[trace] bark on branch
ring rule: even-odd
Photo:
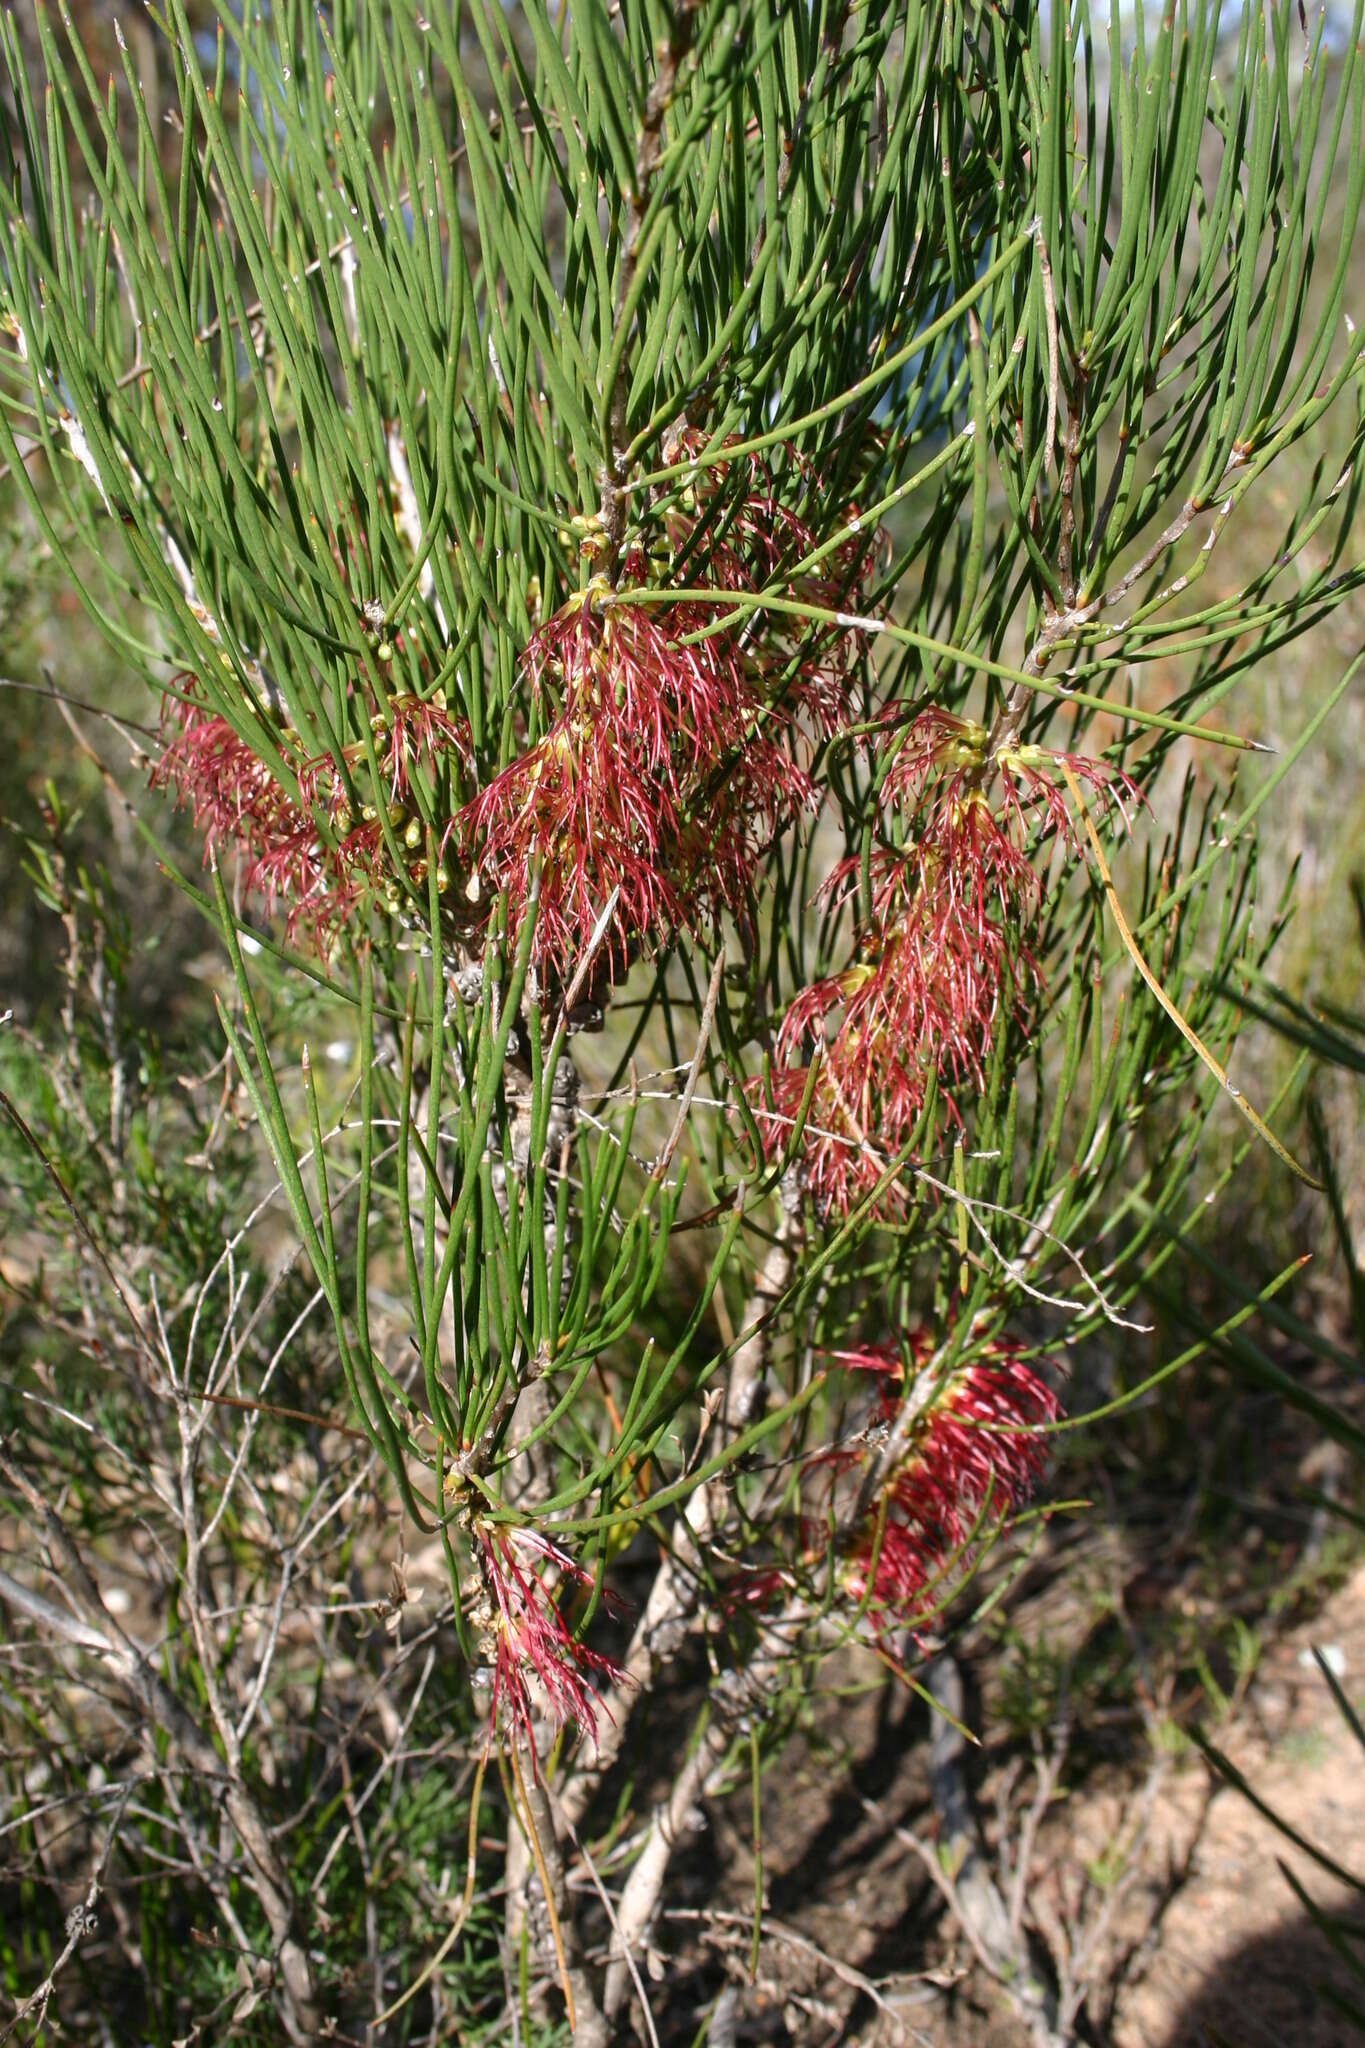
[[[703,1551],[716,1537],[730,1513],[723,1480],[698,1486],[675,1523],[672,1544],[662,1559],[623,1664],[623,1677],[603,1698],[596,1748],[579,1760],[561,1798],[564,1809],[575,1826],[585,1817],[595,1791],[622,1751],[631,1718],[680,1651],[697,1614],[705,1582]],[[795,1190],[784,1191],[782,1220],[756,1274],[742,1326],[746,1332],[733,1354],[719,1423],[728,1438],[738,1434],[753,1417],[770,1358],[774,1316],[792,1281],[801,1232],[801,1219]]]

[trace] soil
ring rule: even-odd
[[[659,1933],[657,2025],[662,2046],[706,2038],[707,2016],[723,1986],[733,1987],[711,2040],[805,2048],[1034,2048],[1041,2039],[975,1958],[911,1839],[931,1849],[936,1825],[929,1791],[925,1709],[911,1694],[870,1689],[873,1670],[842,1669],[849,1696],[822,1706],[766,1784],[763,1806],[764,1935],[750,1982],[754,1879],[752,1819],[748,1787],[711,1815],[712,1835],[692,1856],[681,1902]],[[1319,1996],[1331,1984],[1349,2001],[1361,1992],[1291,1889],[1290,1871],[1319,1910],[1343,1915],[1365,1940],[1362,1901],[1285,1838],[1189,1744],[1164,1754],[1140,1743],[1134,1756],[1063,1770],[1029,1857],[1026,1909],[1043,1975],[1070,1957],[1083,1995],[1074,2023],[1051,2038],[1112,2048],[1341,2048],[1364,2033]],[[1282,1819],[1338,1863],[1365,1875],[1365,1758],[1310,1651],[1324,1649],[1354,1705],[1365,1701],[1365,1566],[1357,1566],[1311,1617],[1274,1638],[1220,1723],[1203,1714],[1220,1748]],[[1015,1841],[1031,1796],[1015,1744],[981,1752],[968,1771],[990,1858],[998,1858],[1002,1814],[1006,1839]]]
[[[1316,1995],[1325,1982],[1359,2001],[1362,1993],[1295,1896],[1284,1872],[1291,1871],[1318,1909],[1362,1921],[1362,1895],[1335,1881],[1233,1788],[1216,1791],[1201,1822],[1205,1769],[1196,1763],[1176,1779],[1148,1849],[1145,1898],[1158,1902],[1163,1864],[1184,1873],[1167,1907],[1157,1916],[1139,1966],[1131,1971],[1118,2003],[1112,2037],[1114,2048],[1201,2048],[1221,2040],[1256,2048],[1336,2048],[1354,2033],[1345,2017]],[[1311,1623],[1287,1635],[1269,1654],[1243,1714],[1220,1745],[1270,1808],[1309,1842],[1349,1870],[1365,1873],[1365,1753],[1342,1717],[1310,1649],[1328,1652],[1347,1697],[1358,1705],[1365,1693],[1365,1568],[1359,1569]]]

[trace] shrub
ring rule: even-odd
[[[7,29],[4,444],[18,488],[93,615],[161,702],[153,786],[193,820],[208,874],[180,880],[218,929],[231,971],[221,1029],[313,1278],[305,1398],[272,1398],[297,1344],[220,1261],[194,1294],[194,1353],[168,1338],[153,1281],[81,1230],[124,1313],[119,1372],[168,1401],[181,1445],[168,1584],[194,1645],[160,1671],[122,1628],[101,1653],[155,1764],[122,1781],[115,1819],[148,1828],[143,1783],[174,1810],[176,1755],[225,1802],[211,1869],[188,1808],[173,1823],[248,1982],[231,1990],[301,2040],[338,2012],[374,2022],[416,1973],[371,1922],[364,1996],[331,1978],[309,1827],[272,1816],[283,1760],[245,1737],[269,1698],[334,1697],[335,1639],[299,1651],[221,1631],[232,1604],[201,1584],[196,1532],[261,1491],[271,1414],[304,1410],[357,1444],[232,1548],[233,1602],[263,1598],[260,1556],[295,1558],[319,1523],[382,1483],[448,1569],[445,1628],[419,1682],[473,1698],[467,1776],[433,1792],[445,1756],[395,1777],[387,1820],[433,1797],[451,1856],[492,1768],[507,1810],[505,1939],[589,2043],[646,1997],[638,1959],[702,1798],[783,1736],[793,1685],[838,1647],[863,1642],[910,1681],[1002,1530],[1028,1517],[1065,1404],[1065,1364],[1097,1329],[1124,1333],[1188,1224],[1201,1128],[1226,1096],[1247,1122],[1224,1179],[1259,1138],[1301,1172],[1227,1073],[1239,1015],[1227,992],[1265,960],[1277,918],[1254,925],[1257,816],[1360,668],[1332,682],[1288,756],[1237,805],[1237,683],[1350,594],[1363,364],[1344,298],[1364,169],[1359,48],[1245,9],[1232,47],[1203,7],[1095,27],[1088,12],[637,1],[513,15],[499,6],[221,10],[211,49],[171,0],[164,43],[172,138],[153,127],[131,57],[107,90],[41,13],[42,100]],[[82,1617],[68,1625],[28,1576],[9,1584],[38,1631],[88,1651],[105,1626],[71,1509],[38,1482],[72,1456],[22,1425],[5,1459],[13,1496]],[[1222,574],[1258,485],[1295,447],[1322,449],[1271,552]],[[298,1044],[289,1001],[352,1048],[339,1092]],[[195,1228],[240,1243],[244,1184],[220,1181]],[[352,1836],[374,1912],[383,1900],[359,1820]],[[157,621],[150,643],[124,623],[130,595]]]

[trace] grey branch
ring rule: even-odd
[[[715,1480],[695,1489],[674,1526],[672,1545],[661,1563],[626,1655],[622,1678],[604,1698],[595,1750],[579,1762],[563,1794],[564,1809],[575,1824],[583,1820],[596,1788],[621,1752],[631,1717],[681,1649],[697,1612],[703,1587],[701,1550],[713,1541],[730,1510],[721,1482]],[[724,1397],[723,1426],[728,1434],[737,1434],[751,1420],[768,1367],[775,1315],[792,1282],[802,1225],[794,1188],[788,1201],[785,1189],[782,1220],[756,1275],[744,1319],[744,1333],[732,1356]]]

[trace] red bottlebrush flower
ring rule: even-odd
[[[1001,750],[996,760],[1005,797],[1022,822],[1027,817],[1036,831],[1053,836],[1070,856],[1081,850],[1080,831],[1056,772],[1063,763],[1099,800],[1103,810],[1116,809],[1129,824],[1128,804],[1146,806],[1146,799],[1130,775],[1113,765],[1076,754],[1062,754],[1027,744]]]
[[[713,921],[724,911],[745,917],[763,855],[775,836],[820,800],[808,768],[816,746],[846,722],[855,643],[849,631],[775,613],[748,612],[738,621],[698,600],[649,605],[614,595],[600,577],[537,631],[522,654],[522,670],[533,698],[547,713],[545,737],[485,788],[460,816],[461,851],[491,890],[506,889],[515,905],[526,899],[533,869],[541,875],[533,958],[552,981],[571,978],[608,903],[615,903],[600,958],[608,975],[624,971],[635,954]],[[843,605],[864,572],[868,545],[852,532],[810,571],[798,565],[818,550],[815,534],[781,500],[764,466],[737,457],[738,493],[728,461],[699,468],[695,483],[661,514],[666,548],[657,560],[638,536],[623,550],[621,569],[638,582],[657,571],[722,592],[779,591],[820,609]],[[691,429],[664,452],[673,461],[701,446]]]
[[[1078,850],[1077,828],[1056,771],[1062,763],[1107,806],[1113,805],[1127,818],[1127,803],[1143,804],[1142,793],[1129,774],[1107,763],[1019,742],[1000,748],[991,763],[1004,797],[1001,837],[1012,843],[1017,859],[1025,858],[1018,841],[1029,831],[1057,839],[1068,853]],[[919,708],[905,725],[908,706],[896,702],[883,714],[891,731],[882,753],[887,765],[881,801],[911,815],[924,802],[931,776],[939,775],[934,801],[951,804],[983,774],[988,736],[984,727],[933,705]]]
[[[802,1185],[823,1213],[844,1216],[878,1189],[878,1213],[895,1214],[903,1204],[902,1191],[892,1173],[925,1099],[925,1070],[912,1041],[893,1042],[869,1006],[870,1024],[864,1033],[845,1011],[841,1024],[831,1017],[827,1034],[822,1007],[836,1009],[842,999],[837,980],[804,991],[793,1022],[807,1016],[817,1032],[815,1073],[807,1116],[800,1135],[799,1174]],[[770,1158],[790,1147],[812,1070],[808,1064],[774,1069],[766,1092],[758,1082],[751,1085],[752,1110]],[[792,1050],[800,1034],[794,1030],[789,1040],[779,1036],[779,1052]]]
[[[153,786],[172,790],[178,803],[189,808],[195,823],[204,829],[206,862],[224,845],[235,846],[244,856],[243,884],[272,910],[278,900],[287,904],[290,937],[302,919],[313,920],[334,897],[338,883],[313,822],[225,718],[210,712],[194,693],[197,686],[192,678],[181,678],[190,694],[173,708],[180,730],[168,740],[150,778]]]
[[[932,1077],[940,1083],[950,1116],[960,1119],[955,1096],[967,1083],[980,1087],[1002,1010],[1017,1009],[1042,976],[1029,943],[1043,900],[1043,880],[1022,843],[1034,834],[1076,849],[1075,827],[1046,765],[1062,761],[1118,807],[1137,791],[1130,778],[1103,765],[1016,746],[988,764],[986,729],[931,705],[886,741],[880,801],[894,836],[875,851],[869,867],[870,909],[855,929],[855,958],[845,970],[798,993],[779,1029],[777,1051],[787,1073],[774,1080],[768,1098],[755,1088],[755,1112],[775,1151],[788,1139],[782,1128],[816,1055],[824,1062],[815,1087],[819,1110],[801,1160],[805,1186],[822,1208],[843,1214],[870,1190],[910,1139]],[[862,884],[862,863],[851,858],[834,870],[822,893],[846,902]],[[998,811],[987,797],[988,769],[998,770],[1005,796]]]
[[[492,781],[460,816],[458,830],[463,857],[478,870],[486,892],[507,888],[515,911],[528,900],[534,871],[540,871],[539,909],[533,956],[539,969],[565,983],[587,948],[599,918],[615,891],[617,904],[606,935],[604,963],[612,971],[627,964],[630,937],[681,922],[683,907],[660,854],[673,815],[666,794],[657,790],[629,757],[616,758],[589,720],[566,717],[556,722],[545,739]]]
[[[715,623],[702,606],[606,604],[597,585],[545,624],[529,643],[522,660],[535,697],[559,708],[544,738],[486,787],[460,815],[461,852],[491,890],[507,889],[515,905],[525,901],[535,868],[541,880],[534,952],[537,967],[562,983],[571,976],[613,894],[616,905],[602,945],[602,963],[613,973],[624,970],[634,952],[714,920],[723,910],[742,911],[761,855],[774,836],[816,798],[813,782],[793,751],[800,743],[797,720],[820,693],[800,676],[782,703],[768,700],[762,670],[732,632],[710,632],[690,646],[687,637]]]
[[[729,1579],[719,1593],[719,1604],[726,1617],[731,1617],[743,1609],[758,1609],[764,1607],[791,1584],[791,1574],[782,1566],[768,1566],[742,1570]]]
[[[328,753],[297,761],[299,802],[294,799],[225,718],[208,710],[194,677],[186,677],[186,699],[173,707],[178,730],[167,740],[151,777],[153,786],[170,789],[205,832],[205,859],[227,844],[243,855],[243,885],[271,910],[284,909],[289,940],[307,925],[324,953],[367,889],[382,878],[385,855],[382,828],[372,812],[357,825],[351,820],[346,777],[368,781],[368,752],[362,741],[343,748],[340,762]],[[384,782],[377,799],[388,804],[409,797],[411,772],[420,763],[433,770],[441,758],[453,755],[462,772],[468,760],[468,730],[439,704],[400,694],[375,722],[377,762]],[[323,809],[339,842],[330,846],[317,827],[314,811]]]
[[[211,855],[222,841],[262,848],[296,830],[304,817],[266,765],[222,716],[212,713],[199,697],[194,677],[179,678],[187,693],[183,701],[167,700],[166,711],[177,721],[180,730],[164,742],[162,753],[151,774],[152,787],[173,789],[178,804],[190,807],[195,825],[205,827],[206,854]]]
[[[804,1571],[828,1560],[845,1595],[864,1608],[876,1637],[925,1629],[958,1586],[975,1545],[1023,1506],[1039,1483],[1046,1461],[1046,1429],[1060,1414],[1060,1404],[1041,1372],[1025,1362],[1018,1342],[994,1339],[971,1364],[935,1381],[931,1367],[933,1346],[918,1334],[901,1351],[882,1346],[833,1353],[833,1362],[847,1372],[874,1375],[875,1389],[855,1435],[806,1459],[806,1507],[799,1524],[800,1558]],[[724,1589],[725,1612],[767,1606],[801,1577],[790,1566],[774,1563],[743,1570]],[[871,1498],[863,1499],[863,1478],[895,1442],[898,1449]]]
[[[999,913],[995,898],[1008,899],[1006,877],[1024,903],[1037,878],[1025,862],[1022,877],[981,853],[990,838],[973,815],[955,820],[945,814],[935,822],[948,830],[943,848],[927,840],[906,856],[888,856],[876,879],[873,919],[861,932],[858,958],[842,973],[806,988],[792,1001],[778,1031],[777,1052],[785,1070],[773,1077],[769,1099],[756,1089],[755,1114],[777,1150],[791,1133],[780,1128],[799,1104],[812,1052],[821,1060],[800,1168],[808,1191],[827,1210],[843,1214],[874,1187],[912,1135],[932,1075],[942,1084],[949,1115],[958,1116],[954,1093],[968,1082],[980,1086],[1002,1003],[1017,1004],[1037,969],[1014,921]],[[893,1208],[899,1198],[892,1187],[884,1199]]]
[[[468,724],[451,716],[442,704],[409,694],[399,694],[390,701],[387,717],[375,721],[383,730],[383,743],[379,750],[381,773],[387,778],[389,801],[403,801],[409,796],[411,769],[424,762],[431,768],[443,757],[453,755],[457,765],[467,773],[470,760],[470,738]]]
[[[382,791],[376,792],[376,801],[406,803],[411,795],[411,771],[424,762],[430,770],[451,757],[463,778],[470,764],[470,741],[468,723],[450,716],[443,703],[401,692],[391,699],[385,711],[375,715],[370,722]],[[307,803],[325,799],[333,822],[347,809],[345,778],[337,761],[327,752],[304,761],[299,770],[300,791]],[[340,760],[351,777],[364,785],[370,778],[367,747],[362,739],[343,747]]]
[[[924,1402],[907,1434],[905,1451],[861,1527],[852,1532],[845,1551],[844,1583],[853,1598],[869,1601],[878,1630],[924,1627],[943,1602],[956,1568],[987,1526],[998,1526],[1027,1501],[1041,1477],[1046,1458],[1045,1428],[1061,1413],[1058,1398],[1012,1340],[995,1340],[982,1358],[936,1387],[921,1387],[929,1346],[920,1339],[910,1374],[897,1354],[881,1350],[843,1356],[844,1364],[880,1375],[874,1413],[882,1431],[896,1429],[910,1404]],[[834,1454],[837,1467],[845,1471],[867,1456],[864,1451]]]
[[[581,1585],[592,1585],[592,1578],[561,1547],[533,1531],[476,1523],[476,1559],[489,1598],[493,1621],[493,1690],[489,1733],[504,1719],[526,1735],[534,1758],[533,1721],[547,1716],[561,1726],[573,1725],[595,1741],[600,1700],[590,1682],[593,1673],[620,1684],[625,1674],[608,1658],[577,1642],[563,1621],[554,1594],[537,1564]]]

